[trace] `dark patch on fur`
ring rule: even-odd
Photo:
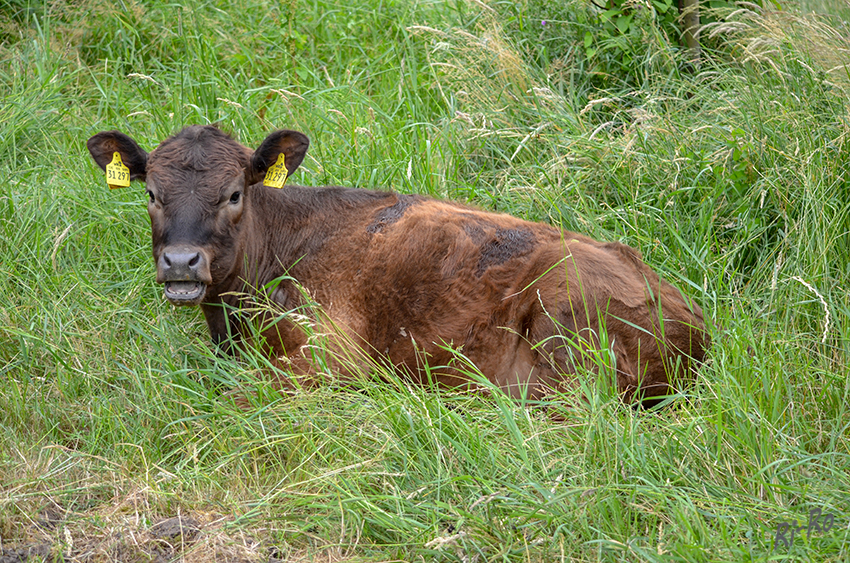
[[[494,237],[482,246],[476,274],[480,278],[488,268],[502,264],[515,257],[526,253],[532,248],[535,242],[535,238],[531,230],[526,228],[514,229],[500,229],[496,230]]]
[[[484,244],[487,239],[487,234],[484,228],[478,224],[470,223],[464,223],[463,228],[464,232],[475,245],[480,246]]]
[[[370,225],[366,229],[368,233],[373,234],[382,232],[385,227],[393,224],[400,220],[408,208],[418,202],[417,196],[399,194],[397,202],[393,205],[382,209],[378,212]]]

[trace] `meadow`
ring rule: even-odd
[[[642,23],[623,35],[600,33],[598,10],[581,0],[289,0],[3,1],[0,10],[0,556],[65,561],[534,561],[850,561],[850,69],[850,3],[739,4],[702,29],[703,55],[698,64],[653,22],[650,7],[634,8]],[[694,382],[666,408],[646,411],[623,406],[602,377],[584,374],[585,402],[534,407],[506,399],[415,388],[388,374],[351,388],[333,384],[283,395],[268,388],[259,354],[233,360],[215,356],[200,310],[170,307],[155,281],[143,187],[110,191],[84,146],[88,136],[114,128],[130,134],[148,150],[183,125],[215,123],[252,147],[277,127],[304,131],[313,144],[291,183],[388,189],[452,199],[632,245],[651,265],[703,307],[714,344]],[[154,534],[153,525],[177,514],[192,519],[196,529],[181,538]],[[226,391],[247,385],[257,390],[247,411],[236,408]],[[804,526],[788,543],[775,541],[780,523]],[[832,524],[805,529],[816,510]]]

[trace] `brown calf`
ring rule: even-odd
[[[593,349],[608,350],[607,363],[616,369],[616,384],[625,401],[668,394],[674,379],[687,379],[695,363],[703,359],[708,342],[701,310],[651,270],[631,247],[616,242],[604,243],[547,225],[420,196],[335,187],[263,186],[267,172],[283,153],[289,175],[301,164],[309,143],[302,133],[284,130],[274,132],[253,152],[213,126],[192,126],[167,139],[149,155],[131,138],[117,131],[99,133],[87,141],[92,157],[104,170],[118,152],[132,179],[146,181],[157,282],[164,284],[165,296],[175,305],[201,305],[214,342],[225,347],[247,329],[239,310],[245,300],[235,293],[260,295],[281,312],[296,311],[305,301],[294,280],[321,306],[317,330],[340,335],[331,345],[340,357],[359,349],[362,359],[392,365],[419,382],[430,376],[445,385],[469,385],[469,366],[458,365],[458,353],[468,359],[486,378],[514,396],[538,398],[553,390],[574,386],[577,371],[594,367]],[[290,313],[262,332],[271,352],[296,376],[307,380],[316,368],[307,352],[308,337]],[[341,362],[334,368],[343,376],[350,375]],[[432,368],[426,376],[423,360]]]

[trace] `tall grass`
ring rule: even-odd
[[[0,476],[0,550],[47,541],[68,559],[115,560],[179,553],[187,559],[267,560],[654,561],[848,560],[850,545],[850,382],[848,368],[850,259],[847,33],[831,9],[758,10],[750,4],[704,34],[711,48],[693,73],[663,38],[651,32],[628,43],[631,75],[622,78],[606,53],[590,59],[573,41],[595,26],[594,14],[582,3],[378,2],[353,5],[329,0],[298,3],[106,2],[4,3],[0,55]],[[108,191],[83,146],[90,134],[117,127],[149,148],[187,123],[217,123],[251,146],[279,126],[302,130],[312,138],[311,151],[294,180],[305,185],[340,184],[457,198],[487,208],[630,244],[707,310],[714,342],[707,364],[677,406],[653,413],[623,408],[601,382],[584,382],[592,400],[577,406],[526,407],[495,392],[473,396],[412,387],[388,373],[350,388],[335,384],[279,395],[264,377],[265,358],[250,354],[238,361],[215,356],[198,311],[170,308],[153,280],[147,224],[140,188]],[[152,522],[185,513],[201,522],[201,535],[171,552],[148,532]],[[827,533],[799,534],[790,548],[773,544],[778,523],[805,520],[814,507],[836,517]],[[238,387],[256,390],[242,411],[226,391]]]

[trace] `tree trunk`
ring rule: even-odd
[[[689,56],[694,65],[699,65],[700,53],[699,37],[700,29],[699,0],[681,0],[680,6],[681,14],[681,18],[684,42],[689,51]]]

